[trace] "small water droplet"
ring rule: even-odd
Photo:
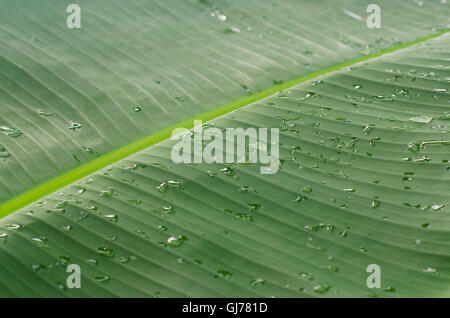
[[[53,112],[50,111],[38,110],[39,115],[47,117],[53,116]]]
[[[230,271],[224,270],[218,270],[217,273],[217,275],[215,275],[215,278],[221,278],[230,279],[232,277],[232,273]]]
[[[156,228],[161,231],[165,232],[169,229],[167,227],[163,225],[160,225]]]
[[[443,208],[444,207],[446,206],[443,204],[436,204],[431,206],[432,210],[437,211]]]
[[[7,158],[11,156],[11,154],[5,149],[4,148],[0,148],[0,158]]]
[[[163,193],[167,191],[169,187],[183,189],[183,187],[181,183],[177,181],[171,180],[163,182],[162,183],[155,187],[158,191]]]
[[[261,278],[257,278],[253,279],[250,283],[251,287],[254,288],[259,285],[263,285],[265,284],[265,280]]]
[[[115,255],[114,251],[111,249],[107,247],[98,247],[96,252],[102,256],[109,258],[113,258]]]
[[[309,185],[307,185],[301,189],[301,191],[307,193],[311,193],[312,191],[312,187]]]
[[[318,80],[313,82],[313,86],[316,86],[324,83],[324,81],[322,80]]]
[[[70,127],[69,125],[68,129],[73,130],[81,129],[82,128],[82,124],[74,122],[71,122]]]
[[[109,281],[111,279],[110,276],[104,275],[106,276],[98,276],[94,277],[94,280],[99,283],[103,283]]]
[[[300,271],[299,276],[303,279],[311,281],[314,281],[314,278],[312,274],[308,272],[301,272]]]
[[[423,271],[429,273],[437,273],[436,269],[431,267],[426,267],[428,268],[424,268]]]
[[[396,289],[394,287],[390,286],[389,286],[385,288],[384,287],[383,292],[392,292],[392,293],[396,292]]]
[[[98,263],[98,261],[94,259],[87,259],[86,261],[88,264],[96,266]]]
[[[100,196],[102,197],[106,197],[113,196],[117,195],[117,193],[115,189],[110,187],[111,188],[109,188],[105,190],[100,191]]]
[[[121,263],[128,263],[130,261],[130,257],[119,257],[115,259],[117,260],[117,261]]]
[[[433,117],[429,116],[416,116],[418,117],[413,117],[409,118],[409,121],[411,121],[419,123],[431,123],[433,121]]]
[[[5,227],[6,229],[13,230],[20,230],[24,228],[24,226],[19,224],[6,224]]]
[[[332,272],[339,272],[339,268],[336,266],[331,265],[327,265],[325,266],[320,266],[323,268],[328,270]]]
[[[314,287],[314,291],[317,293],[324,293],[328,292],[331,287],[329,285],[325,284],[319,284]]]
[[[4,133],[6,135],[12,138],[16,138],[22,135],[23,134],[21,130],[19,129],[4,126],[0,126],[0,131]]]
[[[48,239],[44,237],[35,237],[31,239],[33,242],[37,243],[39,247],[42,247],[47,248],[48,246],[47,241],[48,243]]]
[[[104,215],[105,218],[110,221],[114,223],[117,223],[118,221],[118,215],[114,213],[110,213],[112,214],[108,214]]]
[[[371,204],[371,208],[376,208],[380,205],[380,201],[374,199]]]

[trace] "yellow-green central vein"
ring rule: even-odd
[[[328,73],[334,72],[357,63],[364,62],[411,46],[440,36],[450,31],[450,28],[441,32],[387,49],[368,55],[337,64],[284,83],[271,87],[259,92],[219,107],[213,110],[202,114],[147,136],[141,139],[80,166],[32,189],[0,205],[0,219],[70,184],[102,169],[118,161],[170,138],[173,130],[179,127],[183,127],[189,129],[193,128],[195,119],[205,122],[215,119],[228,113],[263,99],[279,92]]]

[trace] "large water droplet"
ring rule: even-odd
[[[11,154],[5,149],[4,148],[0,148],[0,158],[7,158],[11,156]]]
[[[215,275],[215,278],[221,278],[230,279],[232,277],[232,273],[230,271],[224,270],[218,270],[217,273],[217,275]]]
[[[177,235],[179,236],[172,236],[168,238],[167,242],[167,246],[172,247],[179,247],[183,245],[183,244],[187,239],[186,237],[182,235]]]

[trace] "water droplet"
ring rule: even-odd
[[[308,200],[309,199],[305,196],[297,196],[293,201],[293,202],[298,203]]]
[[[167,242],[167,246],[172,247],[179,247],[183,245],[183,244],[187,239],[186,237],[182,235],[177,235],[179,236],[172,236],[168,238]]]
[[[415,117],[409,118],[409,121],[417,122],[418,123],[431,123],[433,121],[433,117],[429,116],[417,116],[419,117]]]
[[[392,292],[392,293],[396,292],[396,289],[394,287],[390,286],[389,286],[385,288],[384,287],[383,292]]]
[[[426,267],[428,268],[424,268],[423,271],[429,273],[437,273],[436,269],[431,267]]]
[[[88,190],[84,188],[79,190],[75,193],[77,195],[81,195],[87,191]]]
[[[242,186],[244,187],[240,187],[238,190],[239,192],[246,193],[250,191],[253,192],[257,193],[258,191],[254,188],[250,186]]]
[[[156,188],[158,191],[163,193],[167,191],[169,187],[183,189],[183,187],[181,183],[177,181],[171,180],[170,180],[162,183],[157,186],[156,187]]]
[[[301,191],[307,193],[311,193],[312,191],[312,187],[309,185],[307,185],[301,189]]]
[[[6,135],[12,138],[16,138],[22,135],[23,134],[21,130],[20,129],[12,128],[4,126],[0,126],[0,131],[4,133]]]
[[[39,247],[42,247],[47,248],[48,246],[47,241],[48,243],[48,239],[44,237],[35,237],[31,239],[33,242],[37,243]]]
[[[89,155],[96,155],[94,156],[99,157],[100,155],[100,154],[94,151],[94,150],[89,147],[84,147],[83,145],[83,150]]]
[[[239,28],[231,27],[232,28],[228,28],[224,30],[224,33],[227,34],[239,33],[241,32]]]
[[[313,86],[316,86],[324,83],[324,81],[322,80],[318,80],[313,82]]]
[[[64,266],[66,266],[70,261],[70,256],[60,256],[59,259],[59,263]]]
[[[331,287],[329,285],[325,284],[320,284],[314,287],[314,291],[317,293],[324,293],[328,292]]]
[[[114,223],[117,223],[118,221],[118,215],[113,213],[109,214],[104,215],[105,218],[110,221]]]
[[[106,197],[113,196],[117,195],[117,193],[115,189],[110,187],[106,190],[104,190],[100,191],[100,196],[102,197]]]
[[[323,268],[328,270],[332,272],[339,272],[339,268],[337,266],[327,265],[325,266],[320,266]]]
[[[6,229],[13,230],[20,230],[24,228],[24,226],[19,224],[6,224],[5,227]]]
[[[156,228],[161,231],[165,232],[169,229],[167,227],[163,225],[160,225]]]
[[[47,267],[45,265],[41,264],[32,264],[31,267],[32,270],[35,271],[42,271],[47,269]]]
[[[217,275],[215,275],[215,278],[221,278],[230,279],[232,277],[232,273],[226,270],[218,270],[217,273]]]
[[[119,257],[115,259],[117,260],[117,261],[121,263],[128,263],[130,261],[130,257]]]
[[[419,151],[420,149],[420,145],[417,143],[409,143],[407,147],[408,151],[414,152],[414,153]]]
[[[358,84],[353,84],[355,85],[352,85],[353,88],[358,89],[362,88],[362,86]]]
[[[305,96],[305,97],[300,99],[301,101],[305,101],[317,95],[315,92],[307,92]]]
[[[432,206],[432,208],[431,206],[432,210],[437,211],[443,208],[444,207],[446,206],[443,204],[436,204]]]
[[[235,168],[231,166],[230,166],[220,169],[220,172],[224,173],[227,176],[235,176]]]
[[[73,130],[81,129],[82,128],[82,124],[74,122],[71,122],[70,127],[69,125],[68,129]]]
[[[50,111],[38,110],[39,115],[47,117],[49,117],[53,115],[53,112]]]
[[[261,278],[257,278],[253,279],[250,283],[251,287],[254,288],[259,285],[263,285],[265,284],[265,280]]]
[[[115,255],[114,251],[111,249],[107,247],[98,247],[96,252],[102,256],[109,258],[113,258]]]
[[[376,200],[373,200],[371,204],[371,208],[376,208],[380,205],[380,201]]]
[[[133,109],[134,112],[138,112],[142,111],[142,108],[139,106],[135,106]]]
[[[301,278],[306,280],[313,281],[314,279],[313,275],[311,273],[307,272],[300,272],[299,275]]]
[[[94,259],[87,259],[86,261],[88,264],[96,266],[98,263],[98,261]]]
[[[250,212],[255,211],[257,211],[264,206],[260,205],[262,204],[254,203],[248,203],[247,205],[249,209]]]

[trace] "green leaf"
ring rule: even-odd
[[[68,30],[55,21],[65,19],[65,4],[27,2],[31,11],[1,9],[2,49],[0,53],[2,139],[1,194],[0,231],[0,296],[160,296],[164,297],[277,296],[292,297],[315,296],[449,296],[448,194],[449,186],[448,129],[449,99],[449,34],[430,40],[439,33],[430,27],[446,28],[449,8],[438,1],[422,6],[413,3],[392,5],[382,0],[381,6],[387,9],[383,23],[392,27],[369,31],[363,22],[351,17],[348,12],[365,14],[365,7],[356,1],[331,5],[328,12],[307,2],[303,12],[296,1],[275,2],[247,1],[236,7],[235,2],[177,1],[105,5],[101,1],[80,2],[87,19],[80,30]],[[174,164],[170,154],[175,141],[165,141],[175,127],[191,128],[194,119],[212,120],[205,128],[280,128],[280,168],[275,175],[260,175],[260,164]],[[68,264],[79,264],[83,276],[81,289],[68,289],[66,284]],[[382,289],[368,289],[366,267],[372,263],[381,266]],[[388,52],[394,53],[357,64]]]

